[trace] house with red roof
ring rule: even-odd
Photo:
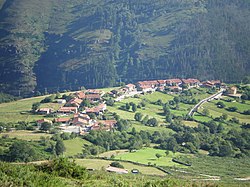
[[[107,105],[103,103],[99,104],[98,106],[90,108],[86,107],[85,109],[85,113],[94,113],[98,115],[101,113],[102,113],[107,109]]]
[[[82,91],[78,92],[75,93],[75,94],[77,98],[81,99],[85,99],[85,93]]]
[[[87,94],[86,96],[85,94],[85,99],[87,99],[91,101],[100,101],[101,99],[101,95],[99,94]]]
[[[165,87],[166,85],[166,80],[157,80],[159,89],[161,87]]]
[[[136,85],[132,84],[129,84],[125,85],[125,87],[128,91],[129,92],[136,91]]]
[[[167,79],[166,81],[166,85],[169,86],[180,86],[182,84],[182,80],[180,79]]]
[[[187,87],[188,88],[199,87],[200,83],[201,82],[197,79],[194,79],[190,78],[188,79],[182,79],[182,85],[186,85]]]
[[[83,101],[83,100],[78,98],[75,98],[71,99],[71,100],[67,102],[65,106],[70,106],[79,108],[81,104]]]
[[[137,85],[137,90],[140,91],[148,92],[149,91],[155,91],[158,85],[158,82],[155,80],[151,81],[141,81],[137,82],[136,87]]]
[[[54,121],[54,123],[59,123],[65,125],[69,125],[69,124],[71,120],[70,118],[55,118]]]
[[[58,113],[67,114],[78,113],[78,108],[76,107],[62,107],[57,111]]]

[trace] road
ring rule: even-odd
[[[202,100],[192,108],[188,114],[189,116],[193,116],[195,112],[199,109],[200,106],[208,101],[210,101],[216,98],[222,97],[221,96],[225,90],[223,89],[220,90],[220,91],[213,95],[208,97],[209,98],[206,98]]]

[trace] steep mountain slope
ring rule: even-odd
[[[0,2],[5,2],[0,12],[0,77],[1,91],[7,91],[13,94],[27,94],[35,89],[42,90],[47,89],[53,91],[62,89],[77,88],[81,86],[92,87],[112,86],[119,80],[126,82],[132,82],[145,79],[158,79],[176,76],[181,77],[197,77],[201,79],[221,79],[228,82],[240,81],[244,76],[249,75],[250,65],[250,40],[249,36],[250,30],[250,2],[246,0],[227,0],[223,1],[209,0],[158,0],[154,1],[144,0],[133,1],[127,0],[47,0],[43,1],[13,0],[5,1]]]

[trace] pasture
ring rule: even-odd
[[[81,154],[84,147],[84,145],[90,145],[91,143],[83,139],[76,137],[78,138],[67,140],[65,140],[63,141],[65,146],[66,150],[64,154],[66,156],[74,156],[78,154]]]
[[[89,169],[100,170],[105,170],[113,161],[104,160],[98,159],[76,159],[75,161],[76,163]],[[163,176],[167,175],[163,172],[153,167],[143,166],[136,165],[131,163],[124,162],[120,162],[124,167],[126,169],[129,171],[130,171],[133,169],[138,169],[142,174],[149,175],[153,175]]]
[[[170,151],[169,150],[169,154],[166,156],[165,150],[158,149],[152,148],[143,148],[139,150],[137,150],[134,152],[130,152],[122,154],[115,156],[115,159],[120,160],[127,160],[139,163],[146,164],[150,164],[160,166],[179,167],[185,167],[185,166],[172,162],[172,158],[183,154],[179,153],[174,153]],[[159,159],[158,157],[157,159],[156,154],[160,154],[161,156]]]

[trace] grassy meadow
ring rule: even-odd
[[[103,170],[109,166],[113,161],[104,160],[98,159],[76,159],[75,161],[76,163],[89,169],[99,170]],[[142,174],[149,175],[155,175],[164,176],[167,174],[153,167],[141,166],[130,163],[124,162],[120,162],[124,167],[126,169],[129,171],[130,171],[133,169],[138,169]]]
[[[228,97],[223,97],[223,100],[219,100],[225,104],[225,108],[218,108],[216,104],[216,103],[220,101],[216,100],[214,100],[210,102],[205,103],[198,111],[201,112],[206,108],[208,109],[211,117],[214,118],[222,116],[222,114],[227,114],[228,116],[228,120],[234,118],[232,117],[239,119],[240,122],[245,123],[249,123],[250,121],[250,115],[245,115],[241,113],[245,111],[250,109],[250,102],[248,101],[245,102],[247,103],[233,102],[228,102],[224,100],[229,99]],[[237,107],[238,110],[235,112],[233,112],[226,110],[230,107]],[[208,120],[206,116],[205,118],[199,117],[194,119],[196,119],[199,121],[206,121]],[[211,118],[210,119],[211,121]]]
[[[90,145],[91,143],[81,138],[80,138],[76,137],[78,138],[68,140],[64,140],[64,143],[66,150],[64,154],[66,156],[74,156],[78,154],[81,154],[84,147],[84,145]]]
[[[14,131],[6,133],[0,133],[0,137],[7,135],[8,136],[11,138],[15,138],[23,140],[32,141],[36,141],[40,140],[41,137],[51,137],[52,135],[50,134],[37,132],[24,130],[20,130],[18,131]]]
[[[139,150],[137,150],[134,152],[129,152],[115,156],[115,159],[120,160],[127,160],[139,163],[145,164],[149,164],[160,166],[179,167],[186,167],[174,162],[172,162],[172,158],[178,156],[183,155],[180,153],[175,153],[175,154],[170,151],[169,150],[169,154],[166,156],[165,150],[163,150],[152,148],[143,148]],[[160,159],[159,157],[158,159],[156,156],[157,153],[161,155]]]

